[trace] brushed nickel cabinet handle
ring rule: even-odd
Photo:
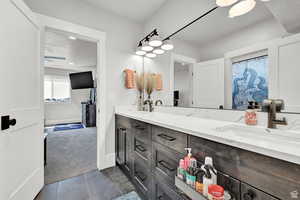
[[[163,134],[159,134],[158,136],[165,140],[170,141],[174,141],[177,139],[173,137],[172,137],[162,133]]]

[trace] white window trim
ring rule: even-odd
[[[44,99],[44,103],[47,104],[71,104],[72,102],[72,89],[70,83],[69,84],[69,93],[70,97],[68,101],[60,102],[61,101],[54,102],[56,101],[46,101],[45,96]],[[51,79],[50,77],[51,85],[51,96],[53,96],[54,92],[54,79],[56,78],[52,78],[56,76],[58,77],[62,77],[64,76],[57,75],[45,74],[44,82],[46,78],[46,76],[52,77]]]

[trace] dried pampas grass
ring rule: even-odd
[[[154,74],[149,73],[147,74],[146,75],[146,92],[147,92],[149,99],[155,87],[155,78]]]
[[[135,78],[136,80],[136,85],[137,89],[140,93],[141,95],[145,88],[145,80],[143,72],[142,74],[136,74]]]

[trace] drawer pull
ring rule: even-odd
[[[147,177],[141,172],[137,172],[136,170],[135,175],[136,177],[143,182],[145,181]]]
[[[158,136],[165,140],[170,141],[175,141],[176,139],[176,138],[169,136],[165,134],[159,134]]]
[[[145,148],[141,145],[136,145],[135,148],[141,152],[146,152],[147,151],[146,148]]]
[[[160,160],[162,161],[157,162],[169,171],[171,172],[175,171],[175,168],[170,167],[168,162],[167,162],[163,160]]]
[[[139,130],[145,130],[146,128],[139,125],[136,125],[135,128]]]
[[[159,195],[161,196],[158,196],[157,200],[163,200],[163,198],[164,200],[163,195]]]

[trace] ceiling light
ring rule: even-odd
[[[138,47],[136,51],[136,55],[144,56],[146,53],[146,52],[142,50],[142,43],[140,42]]]
[[[160,48],[157,48],[153,50],[153,53],[160,55],[164,53],[165,51],[164,50]]]
[[[146,52],[141,50],[137,50],[136,53],[136,55],[143,56],[147,53]]]
[[[69,62],[70,65],[74,65],[74,63],[73,62]]]
[[[229,6],[237,2],[239,0],[216,0],[216,4],[221,7],[224,7]]]
[[[153,47],[149,45],[149,42],[145,42],[145,43],[141,48],[141,50],[148,52],[152,51],[154,48]]]
[[[69,36],[69,39],[72,40],[77,40],[77,38],[73,36]]]
[[[169,38],[167,41],[166,39],[163,43],[161,47],[161,49],[165,50],[169,51],[167,50],[171,50],[175,47],[174,46]]]
[[[247,13],[252,10],[255,6],[256,5],[256,1],[254,0],[244,0],[242,1],[241,1],[233,6],[229,11],[229,16],[230,18],[234,18],[234,17],[243,15]]]
[[[158,35],[156,35],[152,37],[149,42],[149,45],[153,47],[157,47],[161,46],[163,42],[162,41]]]
[[[156,54],[152,53],[148,53],[147,52],[146,57],[151,58],[155,58],[156,56]]]

